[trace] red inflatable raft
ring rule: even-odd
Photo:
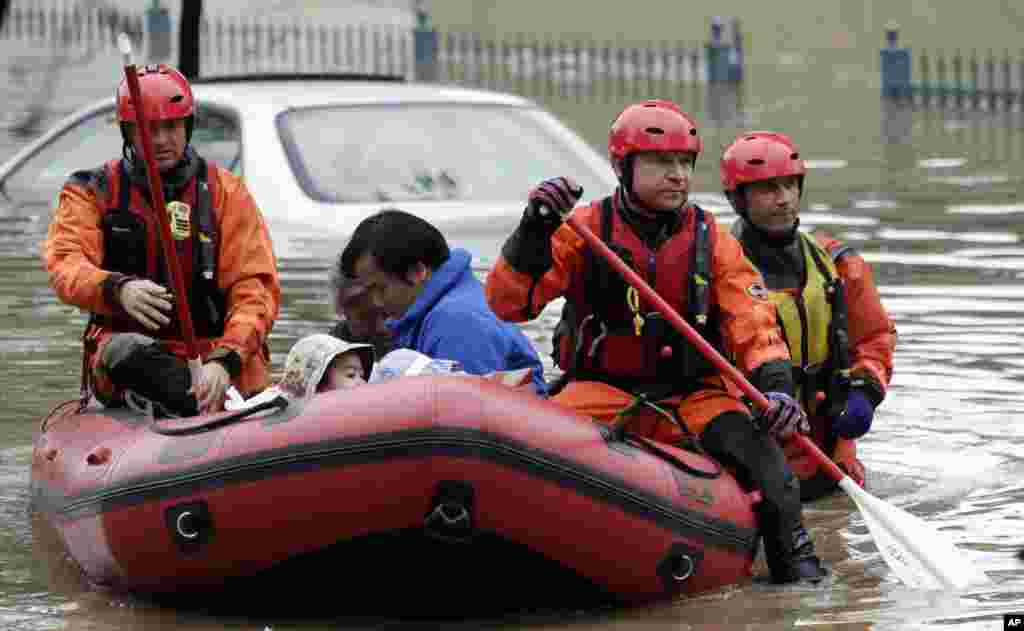
[[[59,408],[44,422],[35,444],[32,466],[33,504],[93,585],[159,599],[241,602],[247,610],[272,603],[296,605],[296,597],[345,613],[380,606],[389,614],[431,614],[654,601],[711,589],[748,579],[757,547],[751,496],[707,457],[614,433],[556,405],[484,380],[424,376],[329,393],[257,418],[236,413],[155,421],[126,410]]]

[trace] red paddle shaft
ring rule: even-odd
[[[124,35],[119,42],[125,60],[124,73],[136,114],[136,125],[139,133],[154,211],[159,222],[161,243],[164,253],[168,276],[171,280],[175,300],[174,304],[189,359],[189,364],[193,385],[198,384],[201,377],[198,346],[188,305],[188,299],[167,214],[160,175],[153,154],[152,143],[136,67],[130,60],[130,43]]]

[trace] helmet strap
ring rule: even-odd
[[[736,213],[740,215],[743,218],[749,220],[747,213],[747,204],[744,185],[738,185],[734,191],[726,191],[725,195]]]
[[[635,154],[628,154],[619,162],[621,173],[619,177],[620,185],[628,197],[633,194],[633,185]]]

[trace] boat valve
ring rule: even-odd
[[[100,447],[89,453],[86,458],[87,463],[92,466],[107,464],[110,460],[112,453],[110,449],[106,447]]]

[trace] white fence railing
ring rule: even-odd
[[[200,36],[200,73],[205,76],[259,72],[354,73],[413,77],[414,65],[412,31],[408,27],[388,24],[329,25],[300,14],[283,19],[256,15],[213,14],[203,17]]]
[[[283,18],[281,14],[234,14],[206,11],[201,24],[200,41],[200,69],[203,76],[263,72],[357,73],[399,75],[411,78],[413,70],[412,28],[398,24],[326,24],[321,20],[297,11]],[[175,62],[171,59],[153,59],[152,51],[174,49],[177,43],[151,46],[155,38],[177,38],[177,32],[150,32],[150,21],[142,11],[123,10],[101,0],[12,0],[5,23],[0,31],[0,41],[58,49],[71,59],[116,50],[116,36],[125,31],[132,39],[141,60]]]
[[[405,0],[330,0],[316,10],[298,10],[276,3],[276,9],[260,12],[238,7],[229,13],[219,3],[207,2],[199,31],[199,76],[204,77],[266,73],[342,73],[393,76],[509,91],[544,100],[595,100],[616,101],[655,94],[673,97],[683,89],[709,82],[710,47],[694,43],[669,42],[626,45],[521,34],[500,38],[484,38],[473,32],[416,30],[416,17]],[[117,66],[116,36],[123,31],[132,38],[138,63],[177,62],[179,17],[173,11],[144,8],[148,2],[117,0],[12,0],[0,34],[0,51],[6,55],[2,64],[8,75],[7,88],[0,91],[11,110],[43,112],[52,96],[65,92],[92,98],[95,88],[86,85]]]
[[[29,43],[54,45],[69,56],[116,50],[116,38],[119,32],[128,33],[137,48],[145,44],[144,21],[140,13],[124,12],[98,1],[84,0],[11,0],[6,19],[0,32],[0,40]]]

